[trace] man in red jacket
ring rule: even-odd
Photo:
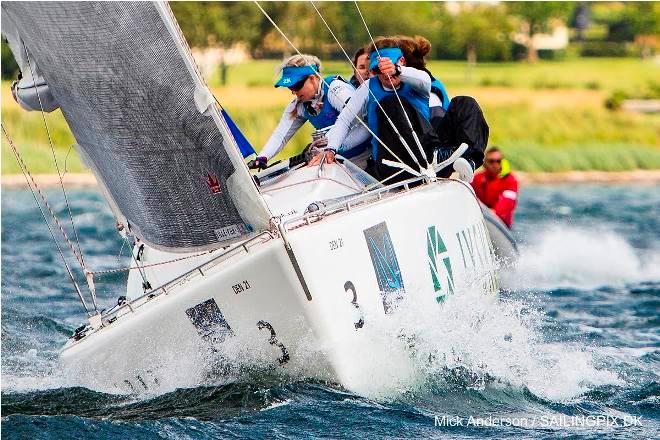
[[[503,157],[503,154],[497,146],[493,146],[486,150],[484,162],[484,171],[475,174],[472,185],[479,200],[489,208],[511,229],[513,221],[513,212],[516,206],[518,193],[518,182],[511,172],[509,164]]]

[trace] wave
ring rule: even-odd
[[[503,284],[511,289],[537,289],[546,290],[566,288],[591,289],[608,286],[619,287],[626,285],[648,281],[660,281],[660,250],[637,250],[621,235],[603,226],[591,228],[552,224],[540,227],[540,232],[530,244],[521,246],[520,257],[512,270],[503,273]]]
[[[440,389],[485,391],[490,389],[525,390],[538,398],[559,401],[573,398],[598,386],[621,383],[616,374],[595,367],[592,352],[566,342],[547,343],[539,329],[543,317],[534,308],[521,300],[484,294],[479,279],[475,284],[458,291],[436,308],[412,300],[416,295],[410,295],[387,320],[365,318],[366,325],[360,330],[364,335],[343,348],[361,359],[360,369],[353,372],[351,390],[361,396],[379,401],[392,401],[406,396],[433,393]],[[202,384],[224,387],[229,384],[266,389],[283,384],[327,379],[327,364],[311,350],[300,352],[307,357],[304,370],[280,374],[271,370],[262,370],[265,363],[256,350],[252,350],[248,341],[235,341],[244,347],[225,354],[223,361],[231,361],[229,376],[221,368],[216,375],[207,374]],[[28,391],[70,387],[75,384],[59,370],[55,351],[52,347],[49,355],[36,358],[36,353],[22,361],[28,354],[19,351],[3,353],[3,364],[10,367],[3,376],[3,391],[24,393]],[[142,399],[163,399],[163,406],[171,405],[168,410],[177,411],[176,399],[165,398],[178,386],[174,383],[161,391],[169,394],[141,396]],[[56,328],[64,334],[63,326],[38,320],[44,327],[38,332],[52,334]],[[169,377],[191,376],[192,372],[172,371]],[[20,365],[28,366],[29,370],[21,372]],[[58,390],[51,390],[52,395],[57,396]],[[210,364],[199,368],[213,368]]]
[[[411,300],[406,302],[388,319],[362,329],[366,336],[350,348],[358,357],[359,353],[370,353],[365,359],[351,389],[362,396],[387,401],[411,394],[415,395],[428,393],[430,382],[434,387],[483,391],[493,387],[511,390],[525,390],[541,399],[560,401],[574,398],[596,387],[609,384],[619,385],[623,383],[615,373],[595,366],[593,354],[584,347],[567,342],[547,342],[540,329],[544,316],[534,307],[518,299],[502,298],[484,294],[480,286],[470,286],[450,297],[439,307],[430,308]],[[364,322],[370,322],[367,315]]]

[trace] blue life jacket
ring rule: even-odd
[[[370,130],[378,136],[378,112],[379,108],[378,103],[388,96],[394,96],[394,91],[385,90],[378,79],[376,77],[369,79],[368,84],[370,91],[368,105],[368,125]],[[401,86],[397,89],[397,93],[401,99],[409,102],[426,120],[430,120],[429,98],[422,95],[408,84],[401,82]],[[375,161],[377,157],[378,140],[372,136],[371,146],[372,144],[372,156]]]
[[[440,98],[442,102],[442,106],[445,111],[447,111],[449,107],[450,99],[448,94],[444,85],[440,80],[433,78],[431,86],[431,92],[436,94]]]
[[[336,121],[340,111],[334,108],[329,101],[329,94],[328,92],[330,83],[337,79],[344,81],[340,76],[329,76],[324,78],[322,85],[323,97],[322,103],[323,103],[321,110],[317,113],[312,114],[313,111],[308,103],[303,104],[305,118],[318,130],[333,125]]]

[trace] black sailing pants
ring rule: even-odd
[[[401,161],[415,170],[419,170],[418,162],[425,167],[428,160],[432,159],[433,150],[437,144],[431,125],[424,117],[420,115],[416,108],[406,100],[401,98],[401,105],[396,96],[392,95],[386,97],[380,101],[381,108],[376,108],[378,123],[376,133],[380,139],[389,149],[384,148],[382,144],[378,143],[377,157],[375,161],[369,161],[366,171],[378,180],[386,178],[400,170],[383,164],[382,160],[386,159],[398,162]],[[414,131],[420,139],[424,152],[424,157],[420,152],[409,124],[406,120],[403,110],[408,115]],[[413,177],[409,172],[403,172],[396,177],[389,180],[389,184]],[[407,151],[399,136],[393,128],[389,120],[394,124],[412,152],[416,159]]]
[[[443,117],[431,119],[431,124],[438,138],[440,147],[438,153],[440,162],[449,157],[462,142],[468,144],[468,150],[461,156],[471,162],[474,170],[483,163],[485,149],[487,145],[489,136],[489,127],[479,106],[474,98],[467,96],[456,96],[451,100],[449,108]],[[438,177],[449,177],[453,171],[453,167],[447,167],[438,173]]]
[[[475,169],[482,164],[489,134],[489,127],[477,102],[472,97],[458,96],[452,99],[449,109],[443,117],[432,118],[430,123],[420,114],[414,106],[404,99],[399,102],[396,96],[392,95],[380,100],[381,108],[376,109],[378,124],[377,135],[389,148],[390,152],[379,143],[377,159],[369,162],[366,171],[380,181],[399,171],[398,169],[382,164],[383,159],[397,161],[392,152],[402,161],[413,169],[419,170],[416,160],[424,166],[433,159],[433,154],[438,154],[441,161],[447,158],[464,141],[469,147],[463,157],[471,161]],[[383,112],[387,114],[409,147],[416,159],[413,160]],[[408,115],[413,128],[419,139],[426,158],[421,155],[403,111]],[[389,181],[392,183],[412,177],[408,172],[404,172]],[[448,177],[453,171],[453,167],[447,167],[437,174],[441,177]]]

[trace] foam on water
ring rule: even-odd
[[[369,398],[389,400],[424,389],[430,382],[451,384],[479,390],[491,385],[526,389],[541,398],[556,401],[571,399],[598,385],[621,383],[615,374],[595,367],[592,352],[587,348],[566,342],[556,343],[546,342],[539,328],[542,317],[536,308],[521,299],[508,299],[484,293],[481,280],[477,278],[474,283],[458,290],[441,304],[429,307],[429,302],[416,300],[416,292],[410,292],[394,313],[386,318],[365,316],[365,326],[359,330],[361,337],[351,342],[342,341],[344,354],[351,358],[359,358],[360,370],[351,372],[350,390]],[[273,349],[259,342],[262,335],[246,335],[227,339],[222,345],[222,352],[209,357],[209,362],[204,364],[191,361],[186,367],[167,372],[157,394],[170,392],[178,388],[209,384],[243,383],[268,382],[276,383],[301,381],[308,378],[333,381],[332,373],[324,359],[324,347],[317,347],[311,333],[309,339],[294,356],[300,358],[285,375],[273,365]],[[30,372],[5,371],[3,375],[3,389],[13,391],[54,388],[75,385],[72,379],[60,372],[54,353],[44,358],[31,351],[24,353],[17,351],[13,356],[33,356],[23,362],[30,366]],[[619,237],[613,236],[604,240],[586,239],[587,244],[601,243],[626,249],[630,272],[634,270],[640,271],[642,266],[632,249]],[[515,269],[533,277],[542,276],[544,272],[528,262]],[[543,240],[537,258],[546,262],[555,254],[543,250],[552,245]],[[549,232],[547,240],[552,241],[553,233]],[[144,398],[153,397],[151,391]],[[549,284],[558,282],[550,278]]]
[[[573,398],[596,386],[621,383],[616,374],[596,368],[591,351],[566,343],[546,343],[537,327],[540,317],[532,308],[519,300],[503,300],[483,293],[479,287],[470,287],[449,297],[441,307],[430,308],[412,300],[402,304],[396,314],[374,326],[363,328],[369,337],[357,344],[354,351],[369,350],[370,365],[364,365],[364,376],[354,385],[354,391],[369,397],[389,400],[407,392],[423,389],[429,382],[439,379],[473,389],[483,389],[490,384],[528,390],[539,397],[555,401],[561,401]]]
[[[656,250],[643,251],[636,249],[620,235],[604,226],[596,226],[589,228],[553,224],[539,227],[540,232],[530,244],[521,247],[520,257],[514,269],[503,276],[504,285],[516,289],[542,289],[565,288],[592,289],[604,286],[622,286],[626,284],[652,280],[660,280],[660,251]]]

